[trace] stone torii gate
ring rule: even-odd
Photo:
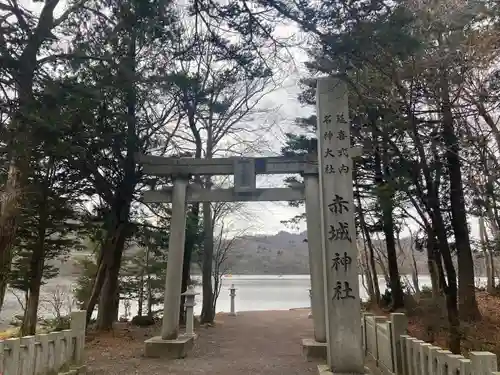
[[[309,340],[306,344],[326,345],[324,298],[322,294],[323,283],[321,241],[318,167],[316,155],[312,154],[307,156],[289,157],[244,158],[239,157],[210,159],[172,158],[142,155],[138,155],[138,160],[143,166],[144,174],[159,176],[172,176],[173,186],[165,189],[144,192],[143,199],[144,203],[172,203],[171,235],[169,241],[169,260],[167,264],[167,272],[165,289],[164,312],[161,336],[146,340],[146,355],[157,356],[159,345],[166,356],[174,356],[178,353],[185,353],[192,344],[193,336],[179,335],[179,315],[186,218],[186,204],[194,202],[270,201],[306,201],[309,255],[310,262],[315,340]],[[256,188],[256,174],[292,174],[299,173],[304,177],[304,183],[286,188]],[[196,184],[188,184],[189,175],[234,175],[234,187],[223,189],[206,189]]]
[[[173,186],[166,189],[145,192],[143,198],[145,203],[172,203],[172,211],[161,336],[154,337],[145,341],[145,356],[183,357],[193,344],[194,336],[179,334],[179,316],[186,221],[186,204],[194,202],[271,201],[290,201],[305,200],[307,225],[312,298],[312,311],[314,326],[314,340],[304,340],[302,344],[308,350],[324,353],[326,348],[327,366],[319,367],[320,373],[349,374],[365,374],[361,332],[361,317],[357,263],[356,233],[354,219],[352,170],[353,158],[359,155],[359,150],[351,149],[346,85],[336,78],[323,78],[317,80],[318,142],[317,154],[296,157],[234,158],[199,159],[187,158],[171,158],[143,155],[137,155],[137,161],[143,165],[144,174],[172,177]],[[287,188],[256,188],[256,174],[289,174],[300,173],[304,178],[304,183]],[[206,189],[188,182],[191,175],[234,175],[234,187],[225,189]]]

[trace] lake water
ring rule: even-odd
[[[237,311],[288,310],[288,309],[310,307],[309,295],[310,283],[309,275],[231,275],[223,278],[221,291],[217,304],[217,312],[230,312],[230,305],[229,288],[233,283],[236,289],[235,307]],[[73,279],[61,278],[51,279],[44,287],[43,285],[40,312],[40,316],[51,316],[55,312],[51,305],[58,298],[64,306],[63,311],[67,309],[71,296]],[[5,326],[11,320],[13,315],[23,313],[18,300],[13,294],[8,292],[3,310],[0,314],[0,327]],[[199,314],[201,310],[201,294],[196,297],[195,314]],[[420,286],[430,286],[430,278],[426,276],[420,276]],[[363,300],[367,300],[367,294],[362,284],[360,276],[360,295]],[[385,291],[386,287],[384,278],[379,278],[379,284],[381,292]],[[136,315],[137,307],[135,303],[130,303],[130,315]],[[476,285],[484,285],[484,278],[477,278]],[[120,316],[126,312],[123,302],[120,307]],[[197,286],[196,291],[201,293],[201,286]]]
[[[232,283],[236,287],[235,307],[237,311],[287,310],[294,308],[310,307],[309,291],[310,287],[310,280],[309,275],[284,275],[280,276],[272,275],[233,275],[223,278],[221,291],[217,304],[217,312],[230,312],[230,303],[229,290]],[[368,295],[365,289],[362,285],[360,276],[360,296],[362,300],[367,300]],[[196,296],[197,305],[195,308],[195,313],[201,313],[201,295]],[[430,277],[419,277],[421,285],[426,285],[430,286]],[[379,277],[379,284],[382,294],[386,289],[385,279]],[[197,287],[196,292],[201,293],[201,287]]]
[[[310,307],[309,291],[310,287],[310,280],[309,275],[284,275],[280,276],[272,275],[231,275],[223,278],[221,291],[217,303],[217,312],[230,312],[230,304],[229,289],[233,283],[236,289],[235,305],[236,311],[286,310],[296,308]],[[420,287],[426,286],[431,287],[431,281],[429,276],[421,276],[419,279]],[[360,296],[362,300],[366,301],[368,297],[367,291],[362,285],[361,275],[360,277]],[[195,315],[201,312],[201,295],[196,296],[196,300]],[[384,293],[386,289],[386,283],[383,277],[378,280],[381,293]],[[486,282],[485,278],[476,278],[476,286],[483,286]],[[402,281],[409,284],[408,276],[402,276]],[[195,289],[200,294],[201,292],[201,286]]]

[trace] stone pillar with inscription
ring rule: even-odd
[[[353,196],[353,153],[351,148],[347,85],[339,79],[330,77],[317,79],[318,156],[320,178],[321,226],[322,231],[323,267],[327,346],[327,371],[336,374],[366,374],[361,339],[361,310],[357,261],[356,230],[355,226]]]

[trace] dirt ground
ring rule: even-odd
[[[301,352],[301,338],[312,337],[312,319],[308,319],[308,310],[291,310],[287,311],[241,312],[235,318],[224,314],[217,315],[215,327],[201,327],[196,330],[199,335],[192,353],[184,360],[168,360],[143,358],[143,341],[159,332],[159,327],[145,329],[122,324],[116,327],[113,333],[97,336],[89,336],[86,345],[86,362],[90,374],[118,374],[122,375],[137,374],[201,375],[205,374],[216,375],[242,375],[263,374],[270,375],[317,374],[317,363],[306,361]]]

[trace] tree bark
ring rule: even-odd
[[[199,211],[200,207],[200,203],[194,203],[189,214],[188,219],[188,225],[186,229],[189,233],[196,232],[195,236],[190,235],[186,236],[185,242],[182,274],[181,293],[186,292],[190,281],[190,274],[192,259],[193,250],[195,246],[198,239]],[[181,296],[180,311],[179,318],[179,322],[181,325],[185,324],[185,296]]]
[[[21,332],[24,336],[36,334],[37,317],[40,295],[40,290],[42,282],[45,259],[45,250],[46,222],[47,218],[46,213],[46,209],[42,207],[38,225],[38,243],[31,256],[29,270],[29,286],[28,297],[22,323]],[[44,191],[45,197],[48,192]]]
[[[147,304],[147,314],[148,318],[153,316],[152,310],[153,300],[152,292],[151,277],[151,273],[149,269],[150,247],[148,246],[146,250],[146,267],[147,273],[146,278],[146,282]]]
[[[442,290],[439,279],[439,274],[437,262],[437,256],[441,256],[438,254],[436,254],[435,247],[435,237],[433,233],[432,229],[428,229],[427,234],[426,248],[427,256],[427,262],[429,273],[431,280],[432,295],[434,299],[438,298],[441,294]]]
[[[88,327],[93,313],[98,300],[104,283],[106,272],[106,264],[103,259],[104,247],[105,246],[101,246],[98,263],[98,267],[96,275],[95,274],[91,295],[86,305],[86,327]]]
[[[368,248],[369,254],[367,261],[368,268],[371,275],[372,285],[375,297],[374,301],[378,306],[380,303],[380,290],[378,280],[378,276],[376,266],[375,256],[375,252],[368,228],[365,219],[364,211],[362,205],[361,198],[359,192],[356,194],[358,210],[361,228],[365,242],[366,247]]]
[[[213,306],[213,290],[212,279],[213,257],[213,230],[211,208],[211,204],[207,202],[203,203],[203,207],[204,239],[203,254],[202,281],[203,296],[202,301],[202,311],[200,319],[200,323],[213,323],[215,316]],[[208,183],[209,179],[207,179]]]
[[[486,230],[484,221],[484,217],[479,217],[479,227],[480,241],[482,250],[484,257],[486,273],[487,283],[486,288],[487,292],[491,294],[494,293],[494,280],[492,264],[492,258],[491,253],[488,247],[488,243]]]
[[[464,195],[460,162],[459,155],[460,149],[457,136],[455,135],[453,115],[449,95],[449,90],[448,81],[445,74],[445,70],[443,68],[441,87],[441,110],[443,117],[443,130],[442,132],[444,145],[446,149],[446,157],[448,168],[450,187],[451,222],[454,233],[457,252],[458,272],[459,282],[458,286],[459,308],[460,317],[465,320],[476,320],[481,317],[478,306],[475,293],[474,272],[472,252],[471,250]]]
[[[191,219],[191,228],[187,227],[187,230],[195,230],[196,234],[195,236],[186,236],[185,242],[183,263],[183,267],[181,289],[181,293],[186,292],[190,279],[190,274],[192,259],[192,254],[198,240],[198,232],[199,218],[200,204],[197,202],[193,203],[189,219]],[[188,123],[193,135],[195,142],[195,159],[200,159],[202,155],[203,147],[202,139],[199,131],[196,126],[195,109],[189,103],[188,94],[184,93],[184,98],[188,120]],[[180,310],[179,319],[181,324],[185,324],[185,297],[181,296]],[[195,183],[201,185],[202,182],[199,176],[195,176]]]
[[[117,296],[119,288],[119,274],[124,246],[127,235],[128,223],[128,217],[130,206],[126,205],[127,201],[119,199],[115,207],[122,207],[116,211],[111,219],[115,224],[107,231],[107,238],[103,250],[103,262],[105,265],[102,288],[99,297],[99,302],[97,322],[97,330],[110,330],[117,314]],[[130,205],[131,198],[128,202]]]
[[[382,223],[386,244],[389,279],[389,283],[391,290],[391,308],[394,310],[404,307],[404,295],[401,283],[398,267],[396,245],[394,235],[395,229],[393,215],[393,188],[390,184],[389,170],[388,172],[389,167],[386,162],[386,156],[385,143],[380,147],[376,147],[374,164],[375,174],[375,183],[377,187],[377,194],[380,204],[382,212]]]
[[[362,269],[362,274],[366,280],[366,283],[365,287],[367,291],[369,298],[370,303],[378,303],[375,294],[374,283],[374,279],[370,269],[368,258],[368,253],[366,243],[364,239],[364,235],[362,235],[364,245],[362,251],[361,263]]]
[[[142,267],[141,274],[139,280],[140,284],[138,296],[138,310],[137,314],[138,316],[142,316],[143,315],[144,295],[144,274],[146,267]]]
[[[27,304],[24,315],[21,330],[22,336],[33,335],[36,333],[37,315],[40,296],[40,291],[42,280],[45,254],[44,247],[44,239],[41,239],[40,244],[33,253],[30,263],[30,271],[29,288]]]

